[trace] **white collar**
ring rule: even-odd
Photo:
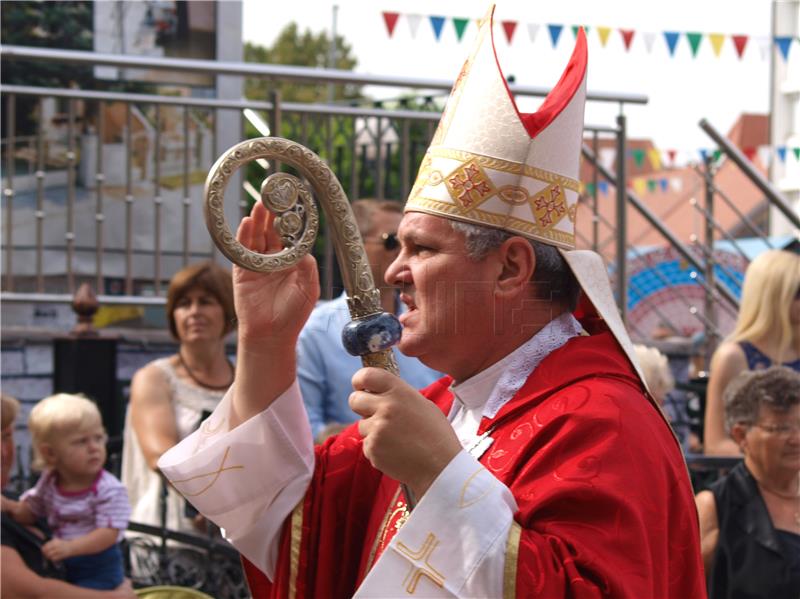
[[[451,387],[457,402],[469,409],[483,408],[482,417],[494,418],[499,411],[519,390],[532,372],[547,355],[559,348],[572,338],[583,333],[581,326],[571,314],[565,312],[551,321],[535,335],[502,359],[465,381]]]

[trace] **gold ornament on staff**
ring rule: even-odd
[[[258,272],[273,272],[293,267],[313,248],[319,225],[319,217],[308,182],[328,217],[330,232],[347,297],[347,301],[352,321],[343,330],[343,342],[349,353],[361,356],[363,365],[382,368],[397,375],[399,371],[391,347],[399,340],[401,328],[395,316],[382,311],[379,291],[375,286],[361,236],[349,202],[337,177],[322,159],[309,149],[293,141],[276,137],[261,137],[241,142],[223,153],[208,173],[204,190],[204,211],[207,228],[220,251],[232,262],[243,268]],[[227,223],[224,213],[224,194],[227,183],[235,171],[245,164],[258,159],[275,160],[291,165],[306,181],[288,173],[275,173],[265,179],[261,187],[261,201],[275,216],[274,225],[283,242],[283,249],[276,253],[262,254],[248,249],[238,242]],[[403,489],[410,509],[415,501],[404,484]]]

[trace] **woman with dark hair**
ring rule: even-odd
[[[128,488],[132,510],[131,522],[160,526],[162,483],[156,464],[162,454],[196,429],[207,414],[216,407],[233,380],[235,369],[225,354],[225,336],[235,328],[231,273],[213,262],[202,262],[184,268],[173,276],[168,290],[166,309],[170,332],[179,343],[177,353],[151,362],[136,372],[132,380],[129,405],[125,425],[122,464],[122,481]],[[166,526],[172,530],[197,533],[204,530],[204,522],[188,513],[185,500],[170,487],[166,499]]]
[[[729,474],[713,484],[710,490],[701,491],[696,497],[701,529],[701,543],[710,599],[758,597],[797,599],[800,588],[800,374],[786,367],[774,366],[766,370],[744,372],[730,384],[724,395],[726,427],[744,455],[744,461],[733,468]]]

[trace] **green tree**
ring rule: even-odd
[[[313,67],[327,67],[330,44],[330,36],[325,32],[314,33],[308,29],[301,33],[296,23],[292,22],[283,29],[270,48],[246,42],[244,52],[245,62]],[[276,84],[262,78],[248,78],[245,83],[245,94],[247,98],[261,100],[267,99],[270,91],[277,88],[283,101],[292,102],[323,102],[328,100],[328,87],[324,85],[313,85],[291,82],[280,82]],[[342,36],[337,35],[335,68],[343,70],[353,70],[358,61],[352,54],[352,49]],[[334,91],[334,101],[357,99],[361,97],[360,86],[350,85],[336,85]]]

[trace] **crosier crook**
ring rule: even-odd
[[[314,152],[296,142],[276,137],[263,137],[245,141],[233,146],[220,156],[209,172],[204,189],[204,214],[209,233],[222,254],[238,266],[257,272],[273,272],[294,267],[313,247],[319,227],[319,214],[306,182],[288,173],[275,173],[265,179],[261,187],[261,201],[267,209],[275,215],[274,225],[282,241],[283,249],[276,253],[261,254],[244,247],[234,236],[224,216],[224,192],[231,175],[244,164],[259,159],[276,160],[294,167],[310,184],[329,220],[332,240],[347,296],[347,302],[352,320],[342,331],[343,344],[350,354],[361,357],[362,365],[381,368],[397,375],[399,371],[391,348],[400,339],[401,325],[395,316],[382,311],[379,291],[375,286],[361,236],[347,197],[334,173]],[[402,485],[408,508],[413,509],[415,501],[407,485]]]

